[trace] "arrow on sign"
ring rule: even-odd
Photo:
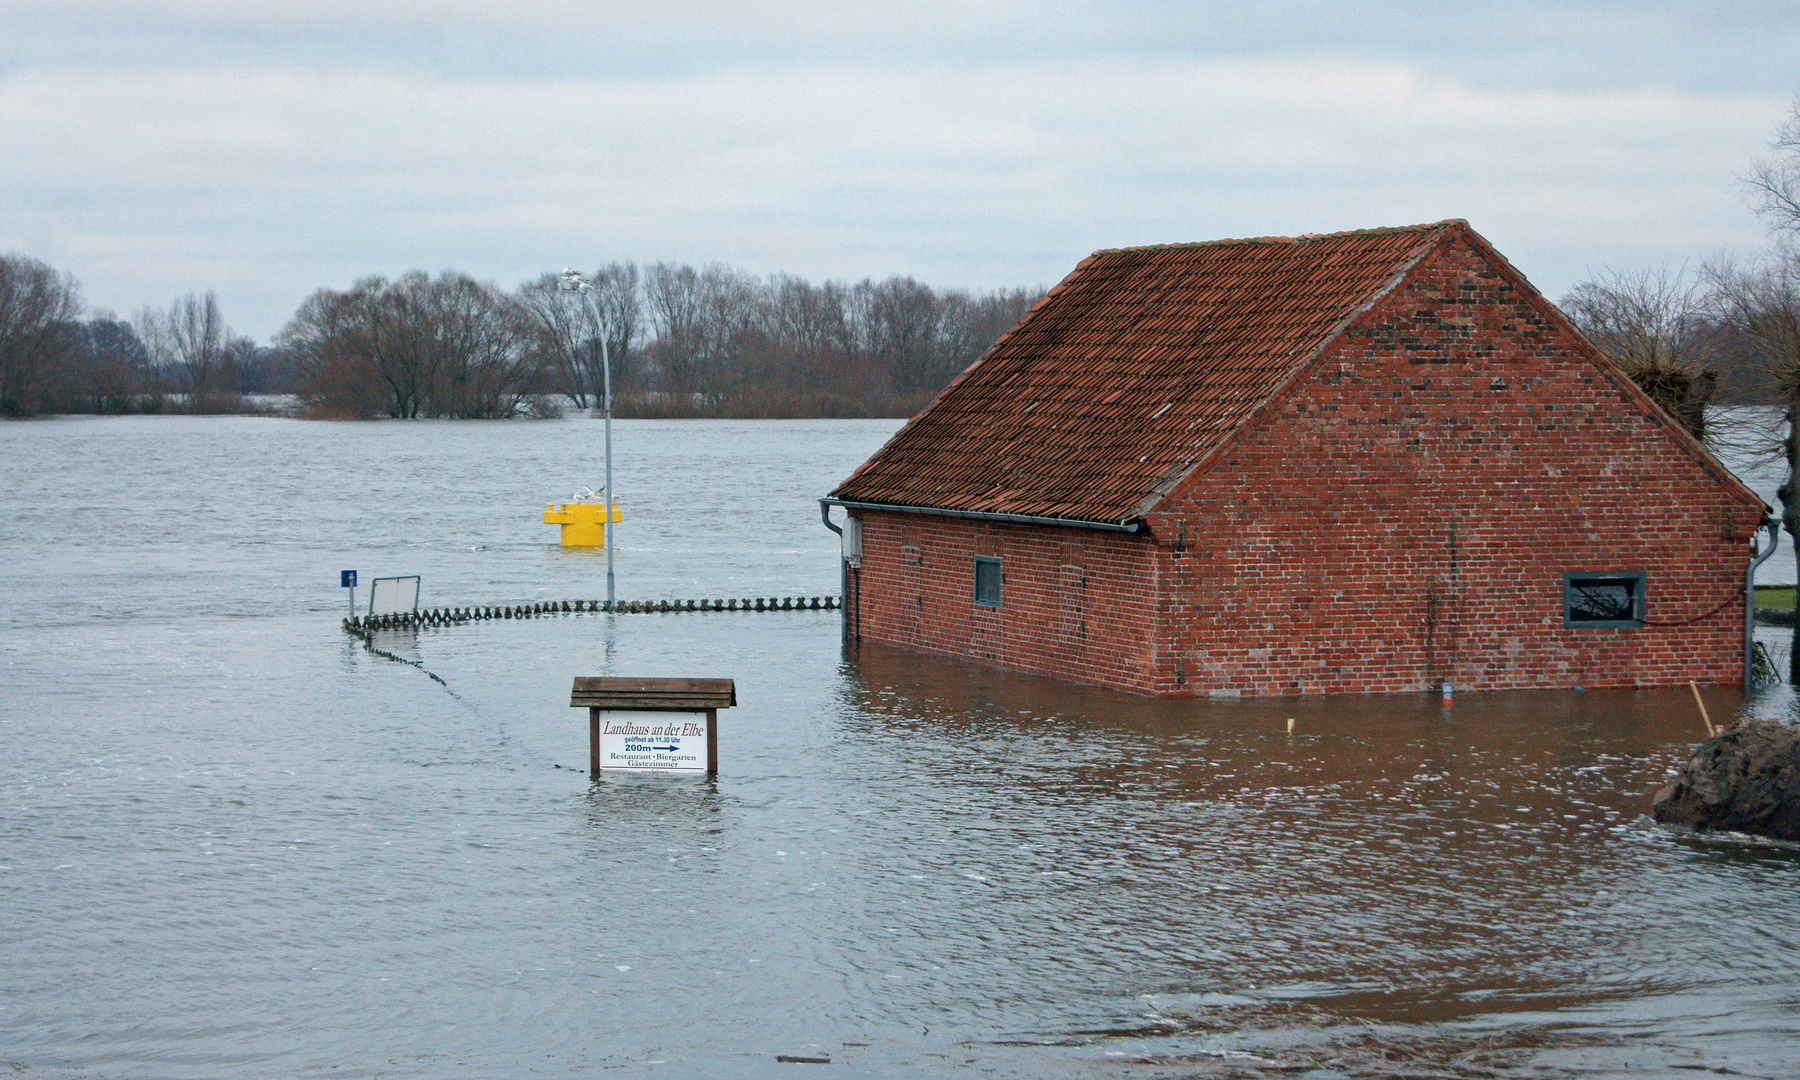
[[[673,751],[680,748],[676,745],[671,745],[667,746],[653,746],[652,749],[657,750],[664,750]]]

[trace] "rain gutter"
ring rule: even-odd
[[[827,506],[833,505],[855,510],[908,513],[1014,524],[1082,528],[1095,530],[1134,533],[1139,531],[1139,522],[1126,524],[1026,515],[952,510],[939,508],[855,501],[825,498],[820,500],[822,511]]]

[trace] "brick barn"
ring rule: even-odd
[[[1622,374],[1465,221],[1413,227],[1097,251],[823,502],[848,512],[847,630],[860,638],[1151,695],[1245,695],[1527,688],[1742,684],[1750,543],[1767,507]]]

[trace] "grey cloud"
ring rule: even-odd
[[[454,266],[509,284],[558,266],[621,257],[715,259],[818,277],[904,272],[952,285],[1054,282],[1090,249],[1123,244],[1325,230],[1468,216],[1553,295],[1589,266],[1681,259],[1761,238],[1732,189],[1732,173],[1760,149],[1793,88],[1757,65],[1791,30],[1772,31],[1755,4],[1705,22],[1689,7],[1522,5],[1476,20],[1465,6],[1279,6],[1248,15],[1182,5],[694,7],[646,16],[644,5],[323,5],[294,9],[208,3],[86,6],[55,15],[37,7],[0,52],[0,142],[17,150],[0,163],[0,247],[19,246],[77,272],[94,301],[127,311],[192,288],[216,287],[238,327],[268,337],[311,289],[371,273]]]

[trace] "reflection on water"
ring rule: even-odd
[[[845,653],[834,613],[558,617],[376,635],[385,659],[338,631],[337,569],[422,570],[430,603],[491,603],[564,595],[598,576],[537,532],[526,476],[584,448],[589,424],[320,425],[172,419],[0,426],[0,535],[15,558],[0,617],[0,1057],[26,1076],[513,1076],[531,1072],[785,1077],[774,1055],[825,1056],[864,1075],[1387,1076],[1683,1075],[1694,1067],[1780,1077],[1800,1072],[1800,855],[1788,847],[1672,834],[1647,822],[1648,798],[1702,732],[1684,691],[1461,695],[1450,710],[1430,696],[1156,702],[867,645]],[[646,506],[620,559],[621,581],[672,591],[720,577],[719,594],[826,592],[836,549],[810,501],[878,443],[892,424],[620,424]],[[570,678],[604,673],[733,676],[742,705],[722,714],[718,780],[586,779],[586,713],[567,707]],[[133,517],[84,522],[93,468],[123,456],[151,480]],[[353,474],[379,512],[349,514],[333,493]],[[1749,707],[1792,718],[1793,697],[1772,690]],[[1715,718],[1740,707],[1736,690],[1707,690]]]
[[[1643,807],[1699,724],[1691,697],[1679,693],[1469,694],[1448,710],[1428,696],[1192,702],[1147,701],[960,665],[922,665],[912,656],[864,646],[851,667],[857,732],[935,796],[884,807],[880,786],[870,792],[896,845],[909,836],[931,881],[977,878],[992,892],[976,940],[949,946],[1033,957],[1033,989],[1047,1007],[1105,982],[1136,998],[1105,1031],[1150,1042],[1138,1055],[1161,1061],[1182,1053],[1154,1045],[1194,1033],[1305,1026],[1254,1043],[1306,1059],[1309,1044],[1369,1041],[1369,1024],[1409,1027],[1413,1053],[1485,1047],[1505,1014],[1533,1014],[1530,1030],[1506,1035],[1520,1047],[1626,1045],[1616,1025],[1636,1025],[1718,975],[1723,942],[1714,915],[1758,894],[1795,914],[1799,864],[1786,849],[1684,845],[1647,824]],[[1776,1006],[1795,997],[1788,962],[1761,954],[1770,934],[1791,950],[1797,941],[1785,925],[1740,929],[1751,954],[1730,960],[1739,988]],[[935,942],[956,942],[966,927],[955,904],[925,906],[944,915],[922,931]],[[1555,1011],[1569,1030],[1548,1038],[1540,1015]],[[1702,991],[1697,1007],[1708,1018],[1720,1012]],[[1470,1027],[1464,1041],[1444,1026]]]

